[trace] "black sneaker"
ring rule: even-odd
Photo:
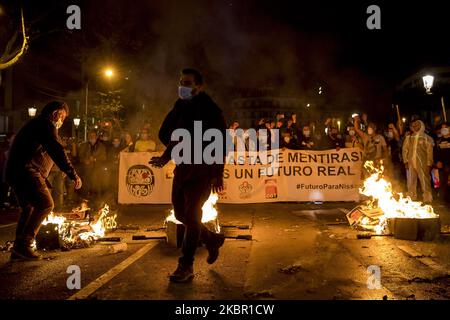
[[[11,260],[16,261],[23,260],[32,261],[36,261],[42,259],[42,256],[35,252],[32,247],[28,246],[16,246],[12,248],[11,256]]]
[[[208,264],[213,264],[217,259],[219,255],[219,248],[224,245],[225,238],[223,234],[216,234],[215,238],[211,243],[207,245],[208,254],[207,261]]]
[[[181,264],[179,264],[175,272],[169,277],[171,282],[179,283],[183,283],[191,281],[194,277],[193,268],[193,266],[184,266]]]

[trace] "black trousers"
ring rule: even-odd
[[[15,245],[30,245],[33,241],[39,231],[41,224],[46,217],[50,214],[54,207],[54,203],[49,189],[44,178],[40,177],[27,176],[11,184],[22,211],[17,225]]]
[[[184,224],[185,228],[185,232],[182,247],[182,255],[179,260],[179,263],[188,266],[193,265],[195,253],[200,240],[207,246],[216,235],[205,227],[201,222],[202,214],[202,206],[209,197],[211,192],[211,179],[208,177],[202,177],[185,179],[183,173],[175,171],[175,174],[172,189],[172,202],[174,209],[176,219]]]

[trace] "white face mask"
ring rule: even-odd
[[[355,131],[353,130],[349,130],[349,135],[351,136],[355,136]]]
[[[304,136],[306,137],[310,137],[310,131],[308,130],[304,130],[306,131],[303,131]]]
[[[375,132],[374,131],[373,129],[369,127],[367,132],[368,132],[369,135],[371,135]]]
[[[394,137],[394,133],[390,131],[388,133],[388,138],[393,139]]]
[[[444,136],[448,135],[449,133],[449,128],[442,128],[441,131],[441,135]]]
[[[178,89],[178,93],[180,98],[184,100],[187,100],[192,98],[193,96],[192,94],[193,88],[184,86],[179,86]]]
[[[61,128],[63,124],[63,121],[60,117],[57,122],[53,122],[53,123],[56,128],[56,129],[60,129]]]

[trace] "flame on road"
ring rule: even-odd
[[[215,207],[216,202],[217,204],[218,199],[218,195],[215,193],[211,193],[209,197],[202,207],[202,218],[201,222],[204,223],[209,223],[211,222],[215,224],[214,229],[215,227],[215,232],[220,232],[220,226],[218,220],[218,213],[216,208]],[[169,221],[178,224],[182,224],[176,219],[173,208],[172,210],[171,208],[169,216],[167,217],[165,221],[167,222]]]
[[[368,206],[372,208],[378,207],[382,210],[383,214],[379,219],[379,222],[375,229],[377,234],[381,234],[385,228],[387,223],[387,219],[392,218],[415,218],[419,219],[434,218],[439,217],[434,212],[433,208],[429,205],[425,205],[418,201],[414,201],[409,197],[404,197],[402,193],[393,192],[391,183],[383,177],[384,168],[382,164],[381,164],[380,168],[376,168],[372,161],[367,161],[364,165],[365,169],[372,173],[364,182],[364,186],[358,190],[360,193],[367,196],[371,199]]]
[[[72,245],[78,242],[90,242],[98,239],[104,237],[106,231],[114,229],[118,226],[116,220],[117,214],[109,217],[109,206],[105,205],[99,212],[96,218],[92,222],[88,221],[83,221],[69,220],[63,216],[57,215],[52,212],[42,223],[42,225],[53,224],[57,225],[56,227],[61,239],[65,244]]]

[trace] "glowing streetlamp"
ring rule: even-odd
[[[37,112],[37,109],[33,106],[34,107],[29,107],[28,110],[28,115],[31,117],[35,117]]]
[[[405,125],[406,121],[406,118],[404,117],[403,116],[402,121]]]
[[[87,140],[88,117],[88,111],[89,83],[89,78],[86,82],[85,89],[85,113],[84,118],[85,116],[84,129],[84,140]],[[100,72],[104,78],[110,80],[115,77],[115,72],[113,68],[112,67],[108,67],[103,70],[103,72]],[[98,72],[97,75],[99,75]]]
[[[422,77],[425,89],[427,94],[432,94],[431,89],[433,86],[434,81],[434,77],[430,75],[426,75]],[[441,96],[441,100],[442,112],[444,119],[445,122],[447,122],[446,110],[443,96]]]
[[[78,117],[77,117],[73,119],[73,122],[76,128],[78,129],[79,125],[80,125],[81,119]]]
[[[104,70],[104,76],[109,79],[113,78],[115,74],[113,69],[112,68],[108,68]]]
[[[434,78],[434,77],[430,75],[427,75],[422,77],[424,86],[425,90],[426,88],[426,93],[428,94],[432,94],[431,91],[432,86],[433,88]]]

